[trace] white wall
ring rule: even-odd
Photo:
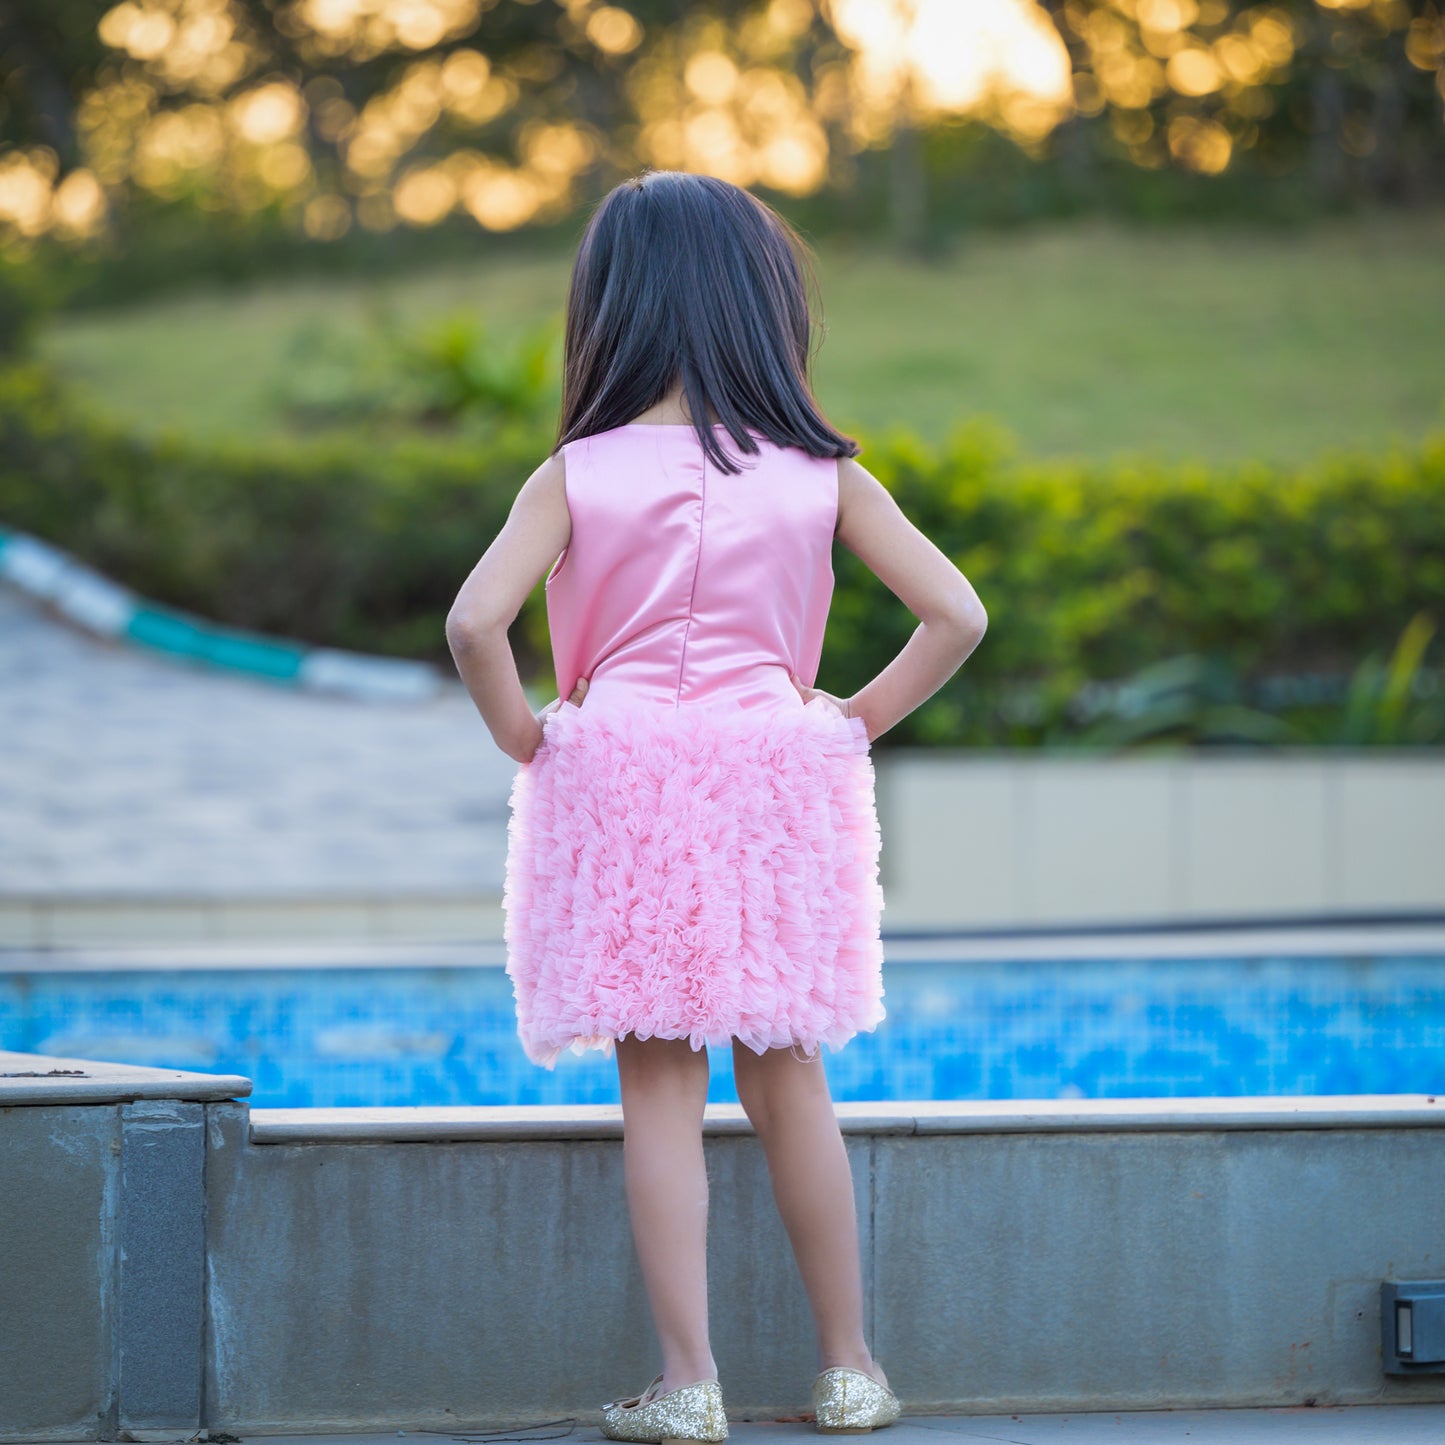
[[[1408,750],[1189,751],[1102,756],[1028,751],[876,750],[886,930],[1170,923],[1445,912],[1445,748]],[[480,880],[476,894],[350,898],[0,897],[0,947],[43,949],[226,942],[270,944],[314,941],[501,940],[500,880]]]
[[[882,752],[876,755],[887,929],[1160,922],[1445,910],[1445,750],[1137,754],[1108,758],[1066,754]]]

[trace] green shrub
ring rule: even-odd
[[[497,426],[542,431],[558,413],[561,342],[560,324],[551,319],[506,347],[498,343],[479,319],[466,313],[418,327],[405,327],[389,309],[372,309],[359,338],[324,324],[298,333],[291,345],[288,365],[273,387],[274,398],[293,428],[350,427],[363,429],[371,436],[400,435],[426,428],[475,445],[488,445]]]
[[[37,268],[20,265],[0,257],[0,364],[12,364],[29,353],[37,322],[43,310],[54,302],[53,288],[46,285]]]
[[[1229,469],[1059,464],[1011,461],[1005,436],[986,424],[963,427],[937,452],[901,435],[866,450],[860,460],[888,487],[906,514],[968,574],[990,614],[989,632],[972,660],[906,725],[916,741],[1052,743],[1080,735],[1070,705],[1090,680],[1120,678],[1184,653],[1234,675],[1245,688],[1272,671],[1349,671],[1366,654],[1391,646],[1417,611],[1445,619],[1445,434],[1381,459],[1336,455],[1289,472],[1253,463]],[[838,604],[823,663],[830,690],[852,692],[888,662],[913,626],[856,558],[844,553],[837,562]]]
[[[532,431],[497,429],[485,451],[419,437],[379,446],[374,438],[339,438],[257,447],[193,445],[171,435],[154,442],[134,439],[108,420],[81,413],[45,370],[30,365],[0,372],[0,522],[65,547],[99,569],[153,600],[248,629],[285,634],[310,643],[445,660],[444,618],[460,583],[502,525],[519,484],[544,457],[547,444]],[[534,671],[546,657],[541,585],[516,631],[522,663]]]
[[[1189,742],[1424,737],[1417,730],[1313,723],[1284,731],[1260,720],[1234,691],[1278,671],[1355,672],[1368,655],[1388,652],[1418,613],[1418,672],[1433,623],[1445,618],[1445,435],[1381,459],[1335,456],[1291,472],[1252,464],[1228,470],[1017,462],[1002,432],[973,423],[935,452],[903,433],[870,442],[860,459],[895,495],[903,511],[969,575],[990,613],[989,632],[977,652],[941,692],[889,736],[891,742],[1014,745],[1104,740],[1109,731],[1078,709],[1089,686],[1143,672],[1176,710],[1188,696],[1193,720],[1171,732]],[[459,585],[499,529],[521,483],[545,457],[551,438],[533,419],[500,426],[486,441],[331,439],[256,448],[198,446],[173,436],[143,443],[106,420],[82,413],[43,369],[21,366],[0,372],[0,523],[52,540],[150,598],[248,629],[281,633],[309,642],[446,661],[443,620]],[[819,683],[837,694],[854,691],[889,662],[911,633],[915,620],[849,552],[837,549],[834,604]],[[540,578],[513,633],[523,673],[545,688],[550,673]],[[1361,707],[1375,682],[1359,683],[1352,706]]]

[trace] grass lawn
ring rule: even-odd
[[[946,260],[923,266],[825,241],[817,245],[827,329],[815,366],[819,396],[834,423],[867,439],[897,424],[937,441],[957,422],[985,413],[1005,425],[1025,454],[1297,461],[1334,448],[1380,449],[1445,427],[1445,212],[1334,221],[1299,234],[1180,227],[1139,231],[1095,220],[963,238]],[[410,323],[471,308],[502,338],[561,313],[570,261],[566,254],[489,261],[480,237],[478,261],[466,267],[393,281],[287,282],[51,320],[40,349],[104,406],[145,430],[172,427],[193,435],[285,434],[275,392],[299,336],[319,326],[360,338],[367,307],[382,303]]]

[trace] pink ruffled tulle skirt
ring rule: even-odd
[[[815,698],[804,707],[764,711],[697,704],[674,708],[565,703],[545,719],[542,747],[516,774],[511,792],[504,902],[506,942],[521,1041],[530,1060],[551,1069],[564,1049],[612,1051],[619,1036],[687,1038],[694,1049],[738,1039],[756,1052],[795,1045],[814,1053],[824,1041],[834,1050],[883,1019],[880,850],[873,767],[864,723]]]

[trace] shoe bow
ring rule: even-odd
[[[612,1409],[616,1408],[631,1409],[639,1407],[653,1398],[663,1379],[663,1375],[659,1374],[639,1396],[609,1401],[604,1405],[602,1409]]]

